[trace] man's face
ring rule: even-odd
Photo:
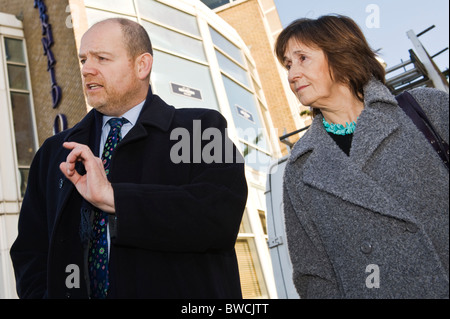
[[[119,24],[113,22],[109,22],[94,26],[85,33],[81,41],[79,56],[82,67],[83,88],[89,105],[106,115],[113,116],[122,116],[127,110],[141,102],[136,100],[136,93],[139,86],[135,63],[129,55],[124,42],[121,29]]]

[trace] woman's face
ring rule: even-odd
[[[321,49],[307,46],[292,38],[288,42],[284,58],[284,65],[288,71],[288,78],[291,89],[304,106],[310,106],[315,108],[319,108],[329,105],[339,86],[331,79],[328,62],[324,53]]]

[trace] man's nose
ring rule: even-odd
[[[83,64],[82,67],[81,71],[83,76],[94,75],[98,72],[98,70],[95,65],[91,59],[86,59]]]

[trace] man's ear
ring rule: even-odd
[[[152,67],[153,62],[153,58],[151,54],[149,53],[144,53],[137,57],[135,63],[137,75],[140,80],[143,80],[149,77]]]

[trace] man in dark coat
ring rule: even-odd
[[[98,279],[88,268],[89,252],[93,238],[92,229],[95,210],[106,213],[108,241],[106,263],[108,269],[106,298],[241,298],[240,280],[234,247],[247,197],[247,188],[242,157],[226,135],[226,121],[217,111],[205,109],[175,109],[153,94],[148,84],[153,61],[151,43],[145,30],[138,24],[125,19],[108,19],[91,27],[82,38],[79,55],[81,64],[84,88],[88,103],[93,107],[83,120],[72,128],[46,140],[35,156],[30,171],[28,186],[20,214],[18,236],[10,251],[15,271],[18,295],[22,298],[93,298],[92,283]],[[111,117],[127,119],[121,130],[122,139],[114,150],[107,173],[100,158],[110,126],[108,121]]]

